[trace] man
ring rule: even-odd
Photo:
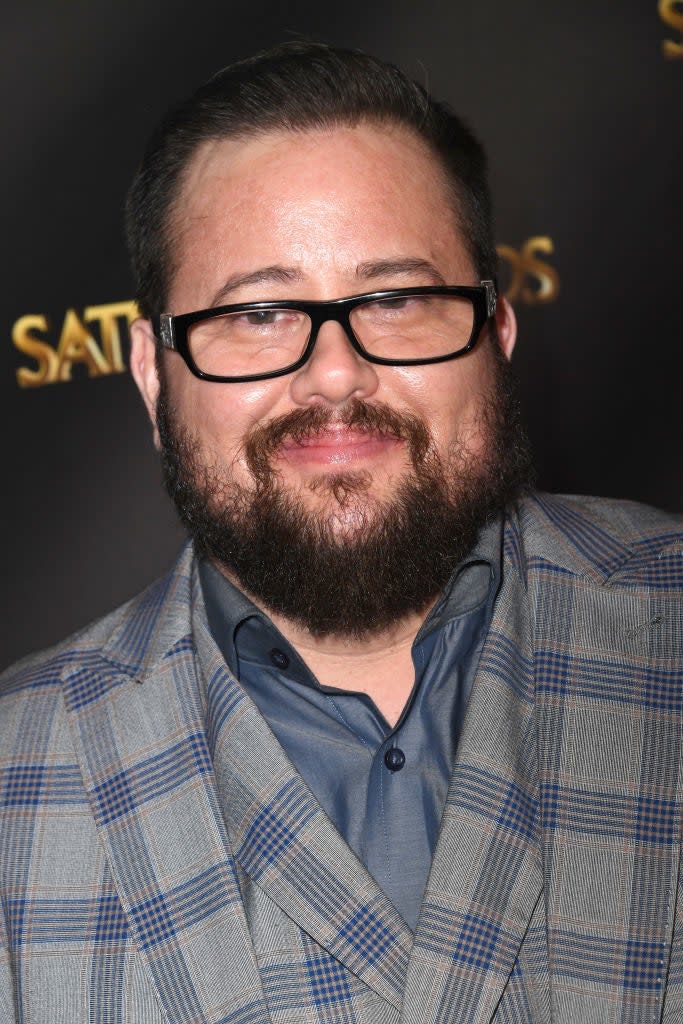
[[[129,197],[128,224],[142,316],[132,328],[132,370],[151,417],[169,488],[193,541],[168,577],[82,634],[10,671],[2,681],[2,1021],[230,1022],[671,1021],[683,1019],[683,951],[678,909],[683,543],[680,522],[636,505],[530,494],[529,458],[506,365],[516,340],[513,311],[495,291],[495,254],[482,149],[461,122],[393,68],[360,54],[296,43],[225,69],[167,117],[151,141]]]

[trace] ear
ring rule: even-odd
[[[130,326],[131,347],[130,360],[130,367],[132,375],[143,399],[153,427],[154,444],[158,449],[160,444],[156,421],[156,411],[160,385],[156,364],[156,347],[157,343],[149,320],[138,318]]]
[[[517,323],[514,311],[509,301],[504,297],[498,297],[497,306],[495,315],[499,344],[504,356],[510,361],[517,337]]]

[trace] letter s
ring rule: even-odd
[[[32,331],[40,331],[44,333],[48,331],[48,322],[46,316],[29,314],[21,317],[13,324],[12,339],[15,348],[34,359],[38,365],[35,369],[20,367],[17,371],[17,382],[20,387],[36,387],[57,381],[59,360],[55,351],[47,342],[38,338]]]
[[[679,32],[683,35],[683,11],[680,0],[659,0],[658,7],[658,11],[661,19],[667,24]],[[662,48],[665,56],[672,59],[679,58],[683,58],[683,38],[680,43],[668,39],[663,41]]]

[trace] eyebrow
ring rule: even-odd
[[[433,283],[445,285],[445,280],[437,268],[430,262],[424,259],[415,257],[372,260],[361,263],[356,269],[356,276],[359,280],[368,281],[381,277],[392,276],[414,276],[417,272],[428,277]]]
[[[221,305],[233,293],[240,288],[256,284],[266,284],[279,283],[283,284],[298,283],[304,278],[300,269],[278,265],[272,265],[250,272],[231,275],[213,296],[210,305],[214,307]]]
[[[414,257],[392,258],[364,261],[357,266],[355,275],[358,280],[366,282],[382,277],[391,276],[414,276],[417,272],[428,277],[434,284],[446,284],[445,279],[433,264],[425,259]],[[299,268],[279,265],[272,265],[249,272],[231,275],[211,298],[210,308],[219,307],[239,288],[255,285],[276,283],[281,284],[301,283],[305,277]]]

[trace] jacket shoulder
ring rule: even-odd
[[[3,709],[16,700],[30,700],[35,695],[60,686],[65,675],[98,662],[107,662],[122,670],[134,673],[136,666],[135,652],[141,659],[150,636],[154,635],[156,620],[162,611],[165,598],[177,575],[177,567],[169,574],[156,581],[143,591],[114,610],[74,633],[59,643],[46,649],[29,655],[0,673],[0,720]],[[137,639],[137,650],[131,648],[131,634]]]
[[[540,561],[555,565],[567,571],[604,581],[616,575],[625,578],[662,565],[670,556],[680,564],[678,587],[683,588],[683,516],[631,501],[574,495],[554,495],[538,492],[524,499],[517,508],[517,521],[527,568]]]

